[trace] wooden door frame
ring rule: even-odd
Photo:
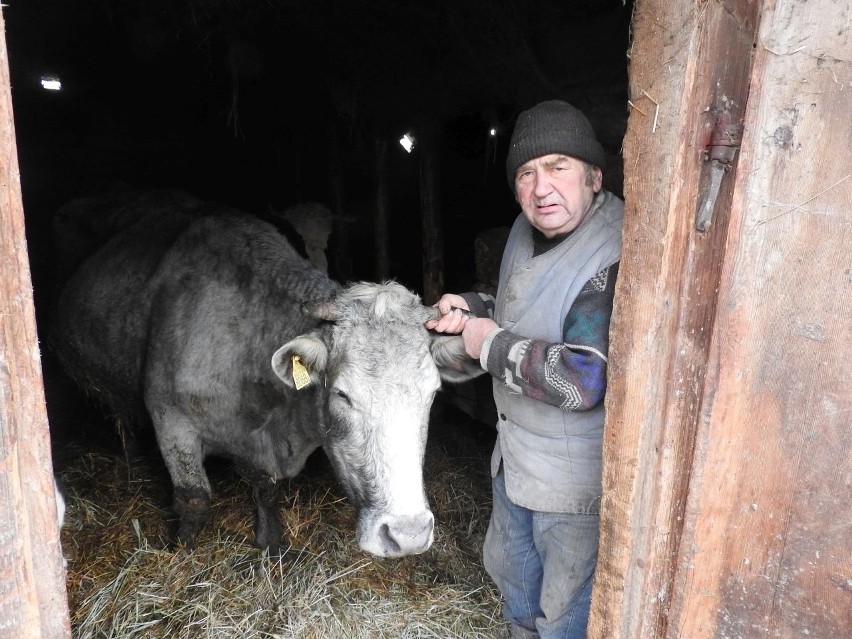
[[[11,95],[4,18],[0,8],[0,181],[0,244],[3,267],[0,279],[0,446],[0,603],[0,639],[64,639],[70,636],[67,600],[54,490],[50,442],[26,240]]]
[[[680,2],[636,0],[630,75],[631,112],[624,144],[626,214],[623,253],[612,326],[605,446],[602,537],[589,634],[594,639],[708,638],[722,636],[835,637],[852,627],[848,527],[811,518],[838,509],[849,521],[850,501],[839,471],[849,461],[850,359],[835,354],[852,340],[842,309],[849,307],[849,270],[844,272],[843,234],[850,224],[852,115],[849,23],[835,17],[852,12],[849,0]],[[698,230],[695,218],[710,190],[705,151],[719,113],[744,123],[739,154],[722,180],[709,228]],[[833,255],[834,268],[819,269],[814,255]],[[821,460],[802,459],[802,448],[821,450]],[[813,403],[828,406],[816,421]],[[771,208],[775,202],[788,203],[786,213]],[[811,443],[825,436],[825,449]]]

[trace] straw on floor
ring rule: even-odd
[[[68,443],[55,456],[55,466],[68,491],[69,503],[62,535],[63,550],[69,558],[67,586],[74,639],[201,639],[224,638],[292,639],[379,638],[499,639],[506,636],[500,616],[499,597],[481,564],[481,549],[490,509],[489,447],[460,414],[441,410],[431,426],[425,466],[426,489],[436,520],[434,546],[421,556],[378,560],[359,550],[354,540],[354,510],[345,499],[322,454],[313,456],[306,471],[288,483],[282,507],[283,520],[293,546],[283,559],[271,559],[252,545],[254,517],[249,488],[226,462],[212,460],[208,466],[215,493],[212,520],[202,532],[194,551],[169,547],[171,484],[157,455],[129,463],[119,451],[96,451],[84,445]]]

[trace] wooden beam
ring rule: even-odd
[[[428,305],[436,303],[445,290],[443,231],[442,209],[440,199],[440,144],[441,126],[436,119],[429,117],[420,117],[418,134],[420,165],[420,206],[422,229],[423,302]]]
[[[2,263],[0,274],[0,639],[61,639],[70,637],[65,581],[56,515],[49,433],[34,312],[31,280],[27,253],[12,108],[4,20],[0,9],[0,212],[0,259]]]
[[[388,145],[384,135],[377,135],[374,140],[376,184],[376,198],[374,216],[374,277],[378,280],[384,280],[390,276],[390,237],[389,233],[390,215],[390,178],[388,170]]]
[[[725,174],[714,202],[710,201],[711,221],[704,231],[697,230],[696,218],[706,199],[712,197],[711,166],[704,154],[718,120],[724,115],[735,124],[742,119],[747,97],[753,38],[759,3],[637,0],[634,11],[629,90],[631,111],[624,146],[626,216],[623,251],[611,335],[600,550],[589,636],[598,639],[651,639],[668,636],[669,616],[693,459],[717,299],[716,294],[726,249],[732,178]]]
[[[740,164],[736,177],[710,358],[671,609],[669,637],[807,637],[827,639],[849,637],[852,630],[852,370],[852,154],[852,4],[849,0],[768,1],[760,14]]]

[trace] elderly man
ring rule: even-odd
[[[426,327],[444,333],[462,333],[468,356],[478,359],[482,368],[492,375],[498,435],[492,458],[493,509],[484,545],[484,565],[504,597],[504,613],[512,638],[585,638],[598,548],[602,450],[609,325],[621,246],[623,201],[601,187],[606,156],[586,116],[566,102],[550,99],[519,114],[507,158],[507,179],[522,210],[512,227],[502,259],[496,299],[482,293],[444,294],[437,304],[442,319],[428,321]]]

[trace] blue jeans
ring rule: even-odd
[[[510,625],[512,639],[585,639],[599,539],[599,515],[552,513],[529,510],[510,501],[506,493],[503,469],[493,479],[493,509],[484,545],[484,566],[504,597],[504,617]]]

